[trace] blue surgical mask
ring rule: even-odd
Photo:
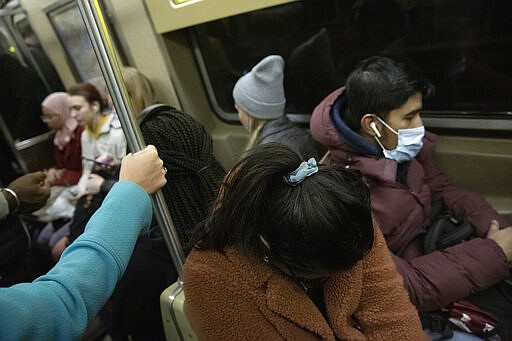
[[[397,132],[378,116],[375,116],[381,123],[391,131],[398,136],[398,143],[396,148],[392,150],[386,150],[376,135],[375,138],[377,142],[383,150],[383,153],[386,158],[394,160],[398,163],[408,162],[418,155],[423,145],[423,139],[425,132],[424,126],[406,129],[399,129]]]

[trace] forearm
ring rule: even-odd
[[[117,180],[113,179],[105,179],[101,185],[100,188],[100,192],[105,195],[106,195],[117,182]]]
[[[47,274],[30,283],[17,285],[0,290],[0,339],[36,340],[41,339],[56,339],[69,340],[79,338],[89,323],[96,315],[113,291],[117,281],[125,270],[137,238],[141,231],[149,226],[152,214],[150,199],[143,189],[134,183],[123,181],[113,189],[100,208],[89,221],[84,234],[68,247],[55,267]],[[40,323],[43,315],[45,323]]]
[[[81,192],[85,193],[87,187],[87,183],[92,170],[84,168],[82,172],[81,176],[77,184],[78,190],[80,192]]]
[[[421,311],[435,310],[447,306],[452,302],[489,287],[503,279],[508,275],[509,269],[505,255],[499,246],[494,241],[487,239],[476,238],[441,251],[438,251],[407,261],[395,256],[394,259],[399,273],[403,276],[405,286],[413,303]]]
[[[443,200],[449,209],[453,212],[454,216],[469,220],[469,221],[475,228],[475,232],[477,236],[482,237],[486,236],[492,219],[497,220],[501,227],[510,226],[509,222],[504,217],[500,216],[492,206],[479,194],[452,186],[447,186],[441,195]]]

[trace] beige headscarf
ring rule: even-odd
[[[47,96],[43,101],[42,106],[47,108],[60,115],[64,123],[64,124],[60,130],[56,131],[53,142],[55,146],[57,146],[61,151],[68,144],[74,131],[77,127],[78,123],[75,119],[71,117],[70,112],[67,101],[69,95],[65,92],[56,92]]]

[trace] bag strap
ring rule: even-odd
[[[147,107],[142,111],[138,117],[138,120],[139,126],[142,126],[154,116],[161,114],[169,114],[172,112],[176,112],[186,115],[181,111],[172,106],[166,104],[156,103],[158,104],[153,104]]]
[[[438,244],[439,248],[443,249],[450,246],[469,240],[474,236],[474,229],[472,225],[467,221],[462,222],[457,228],[442,235],[439,239]]]
[[[448,339],[453,337],[453,331],[449,323],[448,319],[444,316],[437,312],[420,312],[419,315],[423,330],[424,329],[428,329],[432,332],[441,334],[441,339]]]

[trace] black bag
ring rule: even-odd
[[[472,239],[474,235],[474,227],[467,221],[461,221],[447,214],[446,215],[440,216],[433,222],[424,238],[424,253],[427,254],[437,250],[441,250],[468,240]]]
[[[448,247],[453,246],[462,242],[472,239],[474,235],[474,228],[468,221],[455,218],[453,215],[441,200],[432,202],[431,211],[429,215],[429,219],[430,223],[428,224],[427,231],[424,237],[424,254],[427,254],[437,250],[441,250]]]

